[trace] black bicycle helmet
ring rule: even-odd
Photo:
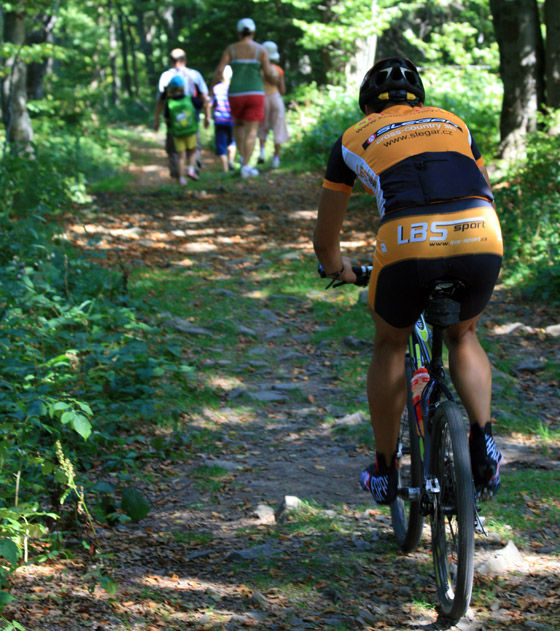
[[[396,102],[403,101],[415,106],[424,102],[425,92],[419,73],[413,63],[405,58],[391,57],[379,61],[367,72],[360,87],[359,98],[359,107],[364,114],[366,103],[378,113],[382,111],[389,101]]]

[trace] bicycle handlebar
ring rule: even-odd
[[[361,287],[365,287],[368,285],[371,273],[372,266],[353,266],[352,270],[356,276],[356,281],[353,283],[348,283],[342,280],[332,279],[326,288],[328,289],[332,287],[335,288],[339,287],[345,284],[354,284]],[[321,264],[318,267],[318,272],[321,278],[328,278]]]

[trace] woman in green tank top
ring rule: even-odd
[[[233,72],[228,94],[232,114],[234,121],[233,130],[234,138],[242,160],[241,177],[248,177],[258,175],[258,170],[249,165],[255,146],[259,124],[264,118],[264,87],[261,70],[270,82],[278,81],[278,76],[274,68],[271,64],[265,49],[259,44],[253,41],[255,30],[255,22],[250,18],[244,18],[238,21],[237,29],[241,41],[227,47],[214,73],[212,85],[218,83],[226,65],[230,64]]]

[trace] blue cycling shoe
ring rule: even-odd
[[[473,478],[477,496],[483,499],[489,499],[498,492],[501,482],[499,471],[500,466],[503,462],[503,454],[498,449],[493,438],[492,431],[491,422],[487,422],[484,429],[476,424],[471,426],[469,438],[469,445]]]
[[[384,455],[376,452],[376,461],[370,465],[361,473],[360,482],[363,489],[371,493],[376,503],[383,505],[389,505],[396,499],[398,488],[398,476],[396,460],[396,455],[393,455],[390,465],[387,466]]]

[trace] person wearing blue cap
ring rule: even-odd
[[[162,112],[167,113],[168,94],[167,90],[169,83],[174,76],[179,75],[185,80],[184,91],[185,95],[192,97],[198,119],[200,110],[204,116],[204,126],[208,128],[211,114],[210,101],[208,94],[208,88],[200,72],[186,65],[186,52],[180,48],[174,48],[169,55],[171,68],[163,72],[159,78],[153,126],[154,131],[158,131],[160,124],[160,116]],[[166,139],[166,150],[169,160],[169,171],[172,178],[178,178],[178,156],[175,151],[173,139],[168,124]],[[200,161],[201,144],[199,134],[197,130],[197,154],[195,161]]]
[[[185,79],[177,73],[170,81],[167,87],[168,96],[167,109],[167,117],[175,151],[178,156],[178,174],[179,184],[183,186],[187,184],[185,176],[185,156],[188,161],[188,176],[195,180],[199,179],[195,169],[198,121],[191,97],[185,94]]]

